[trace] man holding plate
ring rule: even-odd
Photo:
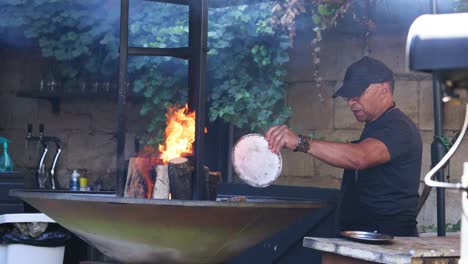
[[[416,208],[419,195],[418,191],[422,154],[422,144],[419,131],[413,122],[395,106],[393,95],[394,82],[393,73],[386,65],[379,61],[367,56],[349,66],[346,72],[343,85],[332,97],[343,97],[357,121],[366,123],[359,140],[348,143],[318,140],[302,135],[298,135],[284,125],[271,127],[265,135],[270,149],[273,153],[279,153],[282,148],[288,148],[292,150],[306,153],[330,165],[344,169],[340,210],[340,230],[348,230],[377,232],[397,236],[417,236],[416,221]]]

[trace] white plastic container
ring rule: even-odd
[[[22,244],[0,244],[0,264],[62,264],[63,262],[65,246],[57,247],[41,247]],[[8,214],[0,215],[0,224],[11,223],[38,222],[43,222],[54,223],[56,222],[44,214],[40,213],[33,213],[31,214]]]

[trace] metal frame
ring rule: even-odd
[[[433,96],[434,118],[434,140],[431,145],[431,153],[432,167],[434,167],[442,158],[445,155],[446,151],[444,146],[440,139],[443,135],[442,131],[443,121],[442,91],[438,72],[433,72],[432,76],[433,78]],[[446,219],[445,210],[445,188],[436,188],[437,200],[437,230],[438,236],[446,236],[445,227],[445,217]],[[437,180],[440,182],[444,182],[445,180],[444,170],[439,170],[436,174]]]
[[[418,203],[418,210],[420,210],[429,194],[431,187],[437,187],[437,232],[439,236],[445,236],[445,191],[443,188],[454,185],[445,181],[443,167],[439,166],[445,159],[451,157],[445,152],[450,153],[455,149],[455,145],[459,140],[466,129],[465,124],[461,132],[456,137],[456,142],[451,141],[454,145],[447,151],[441,139],[443,131],[443,113],[442,94],[445,93],[453,92],[454,87],[464,87],[468,79],[468,63],[464,60],[467,49],[467,42],[468,36],[464,27],[459,25],[465,25],[468,20],[468,16],[464,13],[454,14],[437,14],[437,0],[430,0],[431,6],[431,15],[424,15],[417,18],[412,24],[408,33],[406,50],[407,56],[407,64],[410,70],[426,72],[432,73],[433,89],[434,127],[434,140],[431,146],[431,160],[432,164],[431,175],[436,175],[437,181],[426,181],[426,185]],[[445,80],[450,80],[456,85],[444,87]],[[451,30],[447,31],[446,27],[451,27]],[[431,28],[430,34],[426,29]]]
[[[126,121],[125,119],[127,92],[128,55],[143,56],[167,56],[189,60],[189,76],[188,80],[189,94],[189,108],[196,113],[196,122],[194,151],[195,157],[195,165],[196,171],[193,182],[193,200],[205,200],[203,188],[204,184],[203,176],[204,162],[204,151],[205,137],[204,133],[206,110],[205,102],[206,94],[207,37],[208,11],[208,0],[186,1],[188,0],[161,0],[156,2],[160,2],[185,5],[189,5],[189,43],[188,47],[176,48],[152,48],[128,47],[129,4],[129,0],[121,0],[120,35],[120,60],[119,79],[118,108],[117,113],[118,117],[117,134],[117,167],[116,192],[118,197],[123,197],[126,176],[124,151],[125,145]]]
[[[443,122],[442,89],[441,88],[439,72],[435,71],[432,73],[433,83],[433,96],[434,118],[434,140],[431,146],[431,155],[432,167],[434,167],[442,158],[446,154],[445,147],[439,139],[443,136],[442,130]],[[436,192],[437,196],[437,230],[438,236],[446,236],[445,227],[445,188],[437,188]],[[436,175],[438,182],[445,182],[444,170],[439,170]],[[437,14],[437,0],[431,0],[431,10],[433,14]]]
[[[118,121],[117,128],[117,166],[116,189],[116,195],[119,197],[123,197],[125,182],[125,161],[124,152],[125,144],[126,122],[125,115],[127,107],[126,106],[127,89],[126,82],[127,84],[128,54],[128,27],[129,5],[129,0],[121,0],[120,32],[120,52],[119,75],[118,103],[117,112],[117,117]]]
[[[445,146],[443,144],[440,139],[443,135],[443,116],[444,114],[442,102],[442,89],[440,81],[441,75],[439,71],[432,71],[433,93],[434,126],[434,139],[431,145],[431,166],[432,168],[442,159],[446,152]],[[445,227],[445,220],[446,216],[445,211],[445,189],[441,188],[436,188],[437,214],[437,230],[438,236],[446,236]],[[429,195],[432,188],[431,186],[425,185],[417,204],[417,215],[418,215]],[[445,175],[444,170],[439,170],[436,174],[437,181],[445,182]],[[437,14],[437,0],[431,0],[430,6],[432,14]]]
[[[204,196],[204,176],[205,154],[205,136],[204,129],[206,125],[206,78],[207,56],[208,49],[207,44],[208,34],[208,0],[189,1],[189,48],[190,50],[188,88],[189,86],[189,108],[195,111],[196,120],[195,127],[195,142],[194,146],[195,168],[195,174],[192,187],[193,192],[192,199],[197,200],[204,200],[209,198]]]

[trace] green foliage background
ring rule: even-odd
[[[290,110],[284,102],[286,87],[284,79],[286,72],[284,65],[289,59],[287,51],[290,44],[287,31],[280,25],[274,25],[270,22],[273,15],[272,9],[274,2],[245,6],[239,6],[209,10],[209,30],[208,83],[209,121],[221,119],[236,126],[254,131],[283,122],[290,114]],[[85,0],[81,1],[67,0],[0,0],[0,28],[17,28],[23,30],[26,37],[37,41],[43,56],[55,60],[55,74],[60,75],[66,90],[78,89],[76,80],[83,77],[95,79],[117,79],[118,65],[119,27],[120,4],[112,0]],[[154,136],[152,143],[157,143],[161,138],[164,126],[166,107],[175,104],[185,104],[187,100],[187,61],[165,57],[130,57],[129,62],[129,77],[132,89],[145,98],[140,114],[152,116],[152,122],[147,128]],[[129,33],[129,46],[152,47],[181,47],[188,45],[188,8],[184,6],[140,1],[131,1]]]

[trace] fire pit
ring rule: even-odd
[[[112,194],[29,190],[12,190],[9,195],[20,198],[43,212],[63,226],[115,260],[126,263],[222,263],[293,223],[312,210],[331,206],[327,202],[309,201],[248,200],[244,202],[222,201],[196,201],[120,198]]]

